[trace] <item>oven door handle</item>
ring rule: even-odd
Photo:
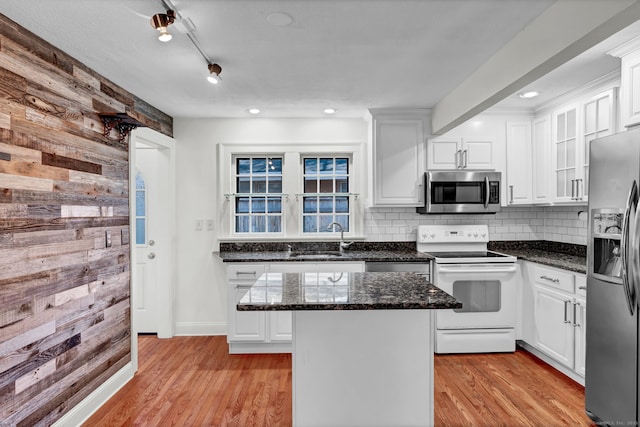
[[[437,270],[438,273],[503,273],[515,273],[517,269],[516,265],[502,266],[493,266],[484,268],[482,267],[478,268],[470,267],[453,267],[455,268],[439,267]]]

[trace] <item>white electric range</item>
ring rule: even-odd
[[[439,310],[436,316],[436,353],[456,353],[511,352],[515,351],[516,288],[518,269],[515,257],[487,250],[489,235],[487,225],[424,225],[418,227],[417,238],[417,251],[430,254],[434,259],[434,270],[430,278],[434,284],[463,303],[462,309]]]

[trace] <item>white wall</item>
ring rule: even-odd
[[[222,195],[217,194],[216,144],[251,143],[262,145],[293,142],[302,144],[328,142],[367,141],[369,124],[365,120],[355,119],[174,119],[174,135],[176,139],[177,264],[176,333],[187,335],[226,333],[226,290],[224,265],[212,252],[219,249],[218,224],[214,222],[214,230],[207,230],[207,220],[216,218],[217,201],[221,201]],[[368,241],[414,241],[416,225],[435,223],[489,223],[491,240],[549,240],[573,243],[586,244],[586,225],[585,214],[578,218],[579,207],[510,207],[495,215],[417,215],[414,208],[366,208],[364,229]],[[195,231],[196,220],[203,220],[203,230]]]
[[[216,218],[217,203],[223,196],[216,193],[217,184],[216,157],[216,144],[251,143],[262,145],[281,143],[366,142],[369,124],[363,119],[334,119],[330,118],[307,119],[174,119],[174,135],[176,139],[177,197],[177,287],[176,334],[226,334],[226,294],[224,265],[212,252],[218,250],[219,246],[217,231],[219,227],[216,223],[213,231],[207,230],[206,220]],[[195,231],[196,220],[203,220],[203,230]]]

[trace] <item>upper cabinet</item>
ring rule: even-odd
[[[622,58],[621,59],[620,107],[621,123],[623,127],[630,127],[640,124],[640,37],[638,37],[609,52],[610,55]]]
[[[617,89],[613,87],[593,95],[588,95],[554,110],[551,115],[551,166],[553,177],[551,185],[552,202],[564,202],[582,204],[587,202],[588,189],[589,155],[589,147],[592,140],[615,133],[615,117],[617,101]]]
[[[507,205],[528,204],[532,203],[533,178],[532,173],[532,133],[530,121],[508,121],[506,124],[507,158],[506,179],[505,179],[507,191]]]
[[[494,144],[493,138],[479,138],[470,136],[454,138],[448,137],[435,138],[428,141],[428,168],[431,170],[450,170],[459,169],[480,170],[495,169]]]
[[[409,110],[399,110],[377,109],[370,111],[372,118],[372,175],[371,202],[372,206],[401,207],[416,207],[424,205],[424,196],[423,177],[426,167],[425,135],[430,131],[430,110],[425,109]]]

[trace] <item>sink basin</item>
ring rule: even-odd
[[[297,251],[290,253],[290,257],[294,258],[307,259],[322,259],[339,257],[343,255],[338,251]]]

